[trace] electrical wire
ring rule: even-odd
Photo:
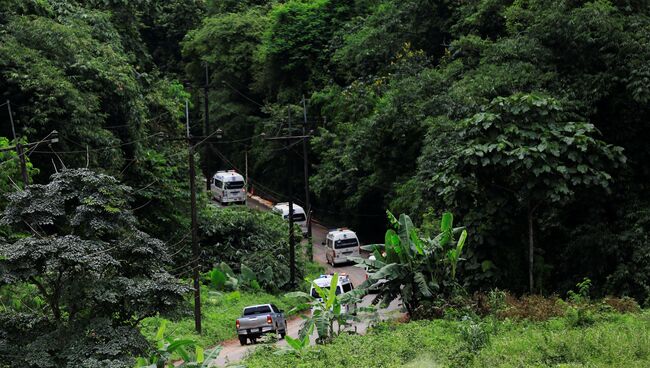
[[[247,96],[234,87],[224,80],[222,80],[222,82],[234,91],[238,93],[241,96],[260,107],[264,107],[264,105],[259,103],[260,102],[255,101],[251,98]]]
[[[59,154],[85,153],[88,152],[99,152],[119,148],[125,146],[131,145],[145,140],[163,134],[162,132],[157,132],[139,139],[110,146],[107,146],[99,148],[95,148],[86,150],[68,151],[51,151]],[[81,147],[85,147],[80,143],[72,140],[66,137],[62,138],[66,140]],[[35,151],[35,153],[50,153],[45,151]]]
[[[27,157],[31,157],[31,154],[35,152],[35,148],[41,143],[47,141],[49,136],[50,137],[53,133],[54,132],[50,132],[47,136],[36,142],[32,143],[31,143],[29,147],[24,147],[24,149],[23,153],[11,158],[1,163],[0,162],[0,167],[7,163],[20,158],[22,156],[23,156],[27,155]],[[31,151],[33,152],[28,155],[27,154]]]

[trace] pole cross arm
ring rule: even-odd
[[[263,138],[266,140],[295,140],[300,139],[309,138],[312,136],[310,135],[301,135],[297,136],[283,136],[273,137]]]

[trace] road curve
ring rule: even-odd
[[[314,257],[314,261],[324,266],[327,273],[335,272],[342,273],[347,273],[354,286],[358,285],[365,281],[365,270],[353,265],[342,265],[333,267],[327,263],[325,256],[326,249],[322,244],[328,232],[327,228],[321,224],[313,223],[312,230]],[[242,359],[254,349],[261,344],[253,345],[241,346],[237,338],[225,341],[221,345],[223,348],[217,359],[213,360],[210,364],[211,367],[222,367],[232,363],[236,363]],[[401,315],[400,309],[397,301],[395,301],[388,306],[390,307],[380,310],[380,319],[396,318]],[[288,336],[296,338],[302,324],[302,318],[295,316],[287,321]],[[269,209],[272,204],[258,197],[249,197],[248,206],[252,208],[265,211]],[[362,321],[353,326],[359,334],[363,334],[367,330],[368,324]],[[361,304],[363,306],[369,305],[373,296],[366,296]],[[286,341],[281,340],[276,343],[277,346],[287,346]],[[315,332],[311,337],[312,343],[314,343],[316,336]]]

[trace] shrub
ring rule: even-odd
[[[467,319],[459,326],[459,332],[461,340],[469,351],[475,354],[490,343],[490,335],[488,330],[483,322],[478,322],[471,319]]]
[[[615,311],[619,313],[637,313],[641,312],[641,308],[634,298],[626,297],[618,298],[614,297],[605,297],[602,301],[603,304],[609,306]]]
[[[372,304],[386,305],[396,298],[400,298],[408,313],[413,316],[423,302],[430,302],[437,298],[452,298],[461,288],[456,279],[456,270],[462,254],[467,236],[467,231],[462,228],[453,228],[453,217],[451,213],[444,213],[440,222],[440,233],[432,238],[421,236],[420,232],[413,224],[409,216],[403,214],[396,218],[387,210],[388,219],[392,227],[385,232],[385,243],[368,245],[362,248],[373,253],[374,260],[358,257],[351,259],[359,265],[367,268],[369,275],[368,279],[358,287],[356,294],[360,295],[372,289],[379,291]]]
[[[567,323],[570,327],[582,327],[592,325],[596,320],[596,315],[593,309],[588,305],[579,305],[577,306],[572,306],[568,307],[566,311],[565,316]]]
[[[219,208],[215,206],[208,206],[201,214],[200,224],[203,255],[202,271],[207,272],[223,262],[236,274],[244,274],[247,270],[243,269],[242,265],[248,266],[253,274],[257,276],[256,283],[267,291],[276,292],[286,286],[289,280],[289,262],[288,223],[272,212],[262,212],[242,207]],[[302,279],[304,272],[304,258],[299,244],[300,232],[296,227],[296,280]]]
[[[533,321],[543,321],[555,317],[559,317],[564,315],[566,311],[566,304],[556,296],[545,297],[540,295],[528,295],[518,298],[506,293],[505,300],[505,308],[495,314],[499,318],[525,319]]]

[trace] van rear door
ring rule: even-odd
[[[340,239],[334,242],[334,248],[336,255],[336,259],[342,262],[347,261],[349,257],[359,256],[359,243],[355,236],[355,238]]]

